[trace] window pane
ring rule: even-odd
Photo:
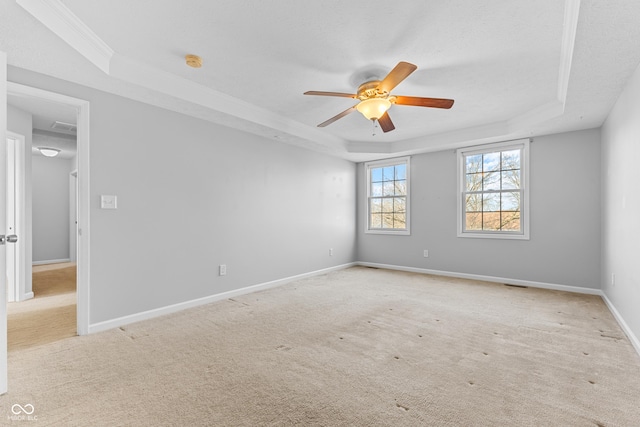
[[[392,181],[394,178],[394,166],[390,166],[388,167],[384,167],[383,170],[383,181]]]
[[[465,158],[465,173],[477,173],[482,171],[482,154],[467,156]]]
[[[502,192],[501,209],[503,211],[520,211],[520,192]]]
[[[502,172],[502,189],[520,189],[520,170],[510,170]]]
[[[393,216],[394,224],[394,228],[406,228],[406,214],[402,213],[395,213]]]
[[[500,212],[500,193],[483,193],[483,212]]]
[[[382,183],[383,187],[383,196],[393,196],[395,191],[394,185],[394,181],[386,181]]]
[[[521,169],[520,164],[520,149],[507,151],[502,152],[502,170]]]
[[[483,174],[483,186],[482,190],[486,191],[487,190],[500,190],[500,176],[501,176],[499,172],[490,172]]]
[[[409,174],[409,159],[397,159],[397,163],[369,163],[365,165],[369,172],[368,179],[369,191],[367,204],[368,212],[368,225],[371,230],[398,231],[404,234],[408,231],[409,226],[407,222]]]
[[[482,214],[480,213],[467,213],[465,216],[466,223],[465,228],[467,230],[482,230]]]
[[[371,214],[370,217],[370,228],[381,228],[382,226],[382,215],[380,214]]]
[[[394,181],[395,195],[406,195],[406,189],[407,185],[406,184],[406,180],[404,180]]]
[[[482,212],[482,194],[471,194],[466,196],[465,201],[465,212]]]
[[[373,213],[378,213],[382,212],[382,199],[376,198],[375,199],[371,199],[370,212]]]
[[[371,171],[371,181],[374,182],[382,182],[382,168],[372,168]]]
[[[522,204],[526,194],[523,186],[524,168],[528,166],[528,159],[525,158],[529,145],[528,140],[520,143],[511,145],[506,144],[496,144],[492,151],[484,152],[480,154],[464,154],[463,150],[458,151],[458,169],[459,177],[463,180],[459,195],[458,205],[462,210],[462,229],[458,231],[462,237],[466,231],[473,232],[482,231],[482,234],[468,234],[475,237],[485,234],[502,234],[507,238],[529,238],[528,233],[522,233],[528,228],[524,222],[529,216],[523,210],[529,207]],[[516,237],[512,234],[523,234]]]
[[[500,212],[484,212],[482,220],[482,230],[495,231],[500,230],[500,221],[501,217]]]
[[[470,174],[465,174],[465,185],[466,191],[482,191],[482,173],[474,173]]]
[[[391,213],[384,213],[386,214],[382,214],[382,228],[394,228],[393,223],[393,214]]]
[[[521,228],[520,223],[520,212],[502,212],[502,230],[511,231],[520,231]]]
[[[371,186],[371,196],[382,196],[383,194],[382,187],[382,183],[372,183]]]
[[[492,171],[496,171],[500,169],[500,152],[496,152],[494,153],[487,153],[483,155],[483,171],[486,172]]]

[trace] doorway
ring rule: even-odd
[[[71,188],[70,174],[76,170],[76,136],[74,131],[77,113],[75,108],[32,99],[18,99],[11,95],[8,99],[9,109],[9,126],[28,133],[24,126],[31,122],[29,137],[33,149],[26,151],[25,136],[8,132],[7,149],[7,229],[9,233],[21,235],[18,241],[7,248],[8,297],[7,342],[9,352],[18,351],[77,335],[76,268],[75,237],[77,233],[75,223],[75,187]],[[48,129],[62,122],[74,126],[65,132],[53,132]],[[30,235],[31,263],[25,263],[26,254],[23,249]],[[25,200],[30,201],[31,207],[30,221],[25,221],[27,206]],[[22,251],[20,256],[13,256],[16,251]],[[25,183],[30,183],[27,195]],[[17,266],[18,261],[27,265]]]
[[[73,168],[77,178],[74,177],[74,186],[77,181],[77,228],[74,220],[74,230],[66,233],[67,238],[73,232],[74,246],[76,250],[77,291],[75,295],[75,334],[84,335],[88,333],[89,327],[89,309],[88,305],[89,283],[89,188],[88,184],[89,168],[89,102],[82,100],[14,83],[8,82],[7,87],[8,102],[18,100],[25,105],[40,103],[45,103],[60,108],[73,109],[77,125],[77,167]],[[24,265],[22,271],[25,277],[30,276],[33,259],[33,247],[30,232],[22,240],[25,248]],[[26,230],[31,224],[32,207],[27,199],[24,206],[26,213]],[[30,154],[32,149],[32,142],[27,137],[24,152]],[[67,192],[71,192],[68,172],[65,178]],[[58,261],[71,261],[71,253]],[[24,172],[29,176],[29,164]],[[27,293],[31,291],[27,283],[25,287]],[[25,186],[29,192],[28,181]]]

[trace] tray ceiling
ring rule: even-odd
[[[228,2],[151,0],[95,2],[76,0],[2,0],[22,26],[13,22],[0,49],[8,51],[9,64],[69,80],[282,141],[356,161],[450,148],[465,144],[510,139],[600,126],[640,59],[640,27],[631,16],[640,17],[640,2],[628,1],[601,2],[582,0],[503,1],[479,2],[465,0],[388,3],[380,0],[342,2],[281,0],[276,3],[252,0]],[[308,90],[355,92],[359,84],[373,77],[382,77],[401,60],[416,64],[419,68],[396,88],[392,94],[456,99],[452,109],[444,110],[394,105],[389,111],[397,130],[384,134],[359,114],[352,114],[323,129],[315,126],[354,104],[354,99],[302,96]],[[185,66],[184,55],[197,54],[203,58],[204,66],[198,70]],[[32,55],[23,54],[27,44]]]

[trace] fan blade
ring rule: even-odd
[[[349,114],[356,110],[356,106],[354,105],[348,109],[329,119],[324,122],[316,126],[318,127],[325,127],[332,123]]]
[[[416,97],[406,96],[395,96],[395,104],[400,105],[406,105],[415,106],[447,109],[451,108],[455,101],[451,99],[431,98]]]
[[[357,94],[352,94],[337,92],[312,91],[308,91],[303,94],[306,95],[310,95],[331,96],[340,97],[355,98]]]
[[[378,88],[380,91],[389,93],[394,88],[400,83],[407,77],[417,69],[416,65],[406,62],[399,62],[395,67],[381,82],[378,86]]]
[[[391,131],[395,129],[395,127],[388,114],[388,112],[385,112],[383,116],[381,116],[378,120],[378,122],[381,128],[385,133]]]

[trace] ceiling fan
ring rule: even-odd
[[[383,80],[376,80],[368,81],[360,85],[356,94],[343,93],[339,92],[307,91],[303,95],[316,95],[355,98],[359,100],[357,104],[318,125],[318,127],[324,127],[357,110],[370,120],[377,120],[383,132],[393,131],[395,127],[389,116],[387,111],[393,104],[448,109],[452,107],[454,100],[448,99],[390,95],[390,91],[417,69],[416,65],[406,62],[399,62],[387,75]]]

